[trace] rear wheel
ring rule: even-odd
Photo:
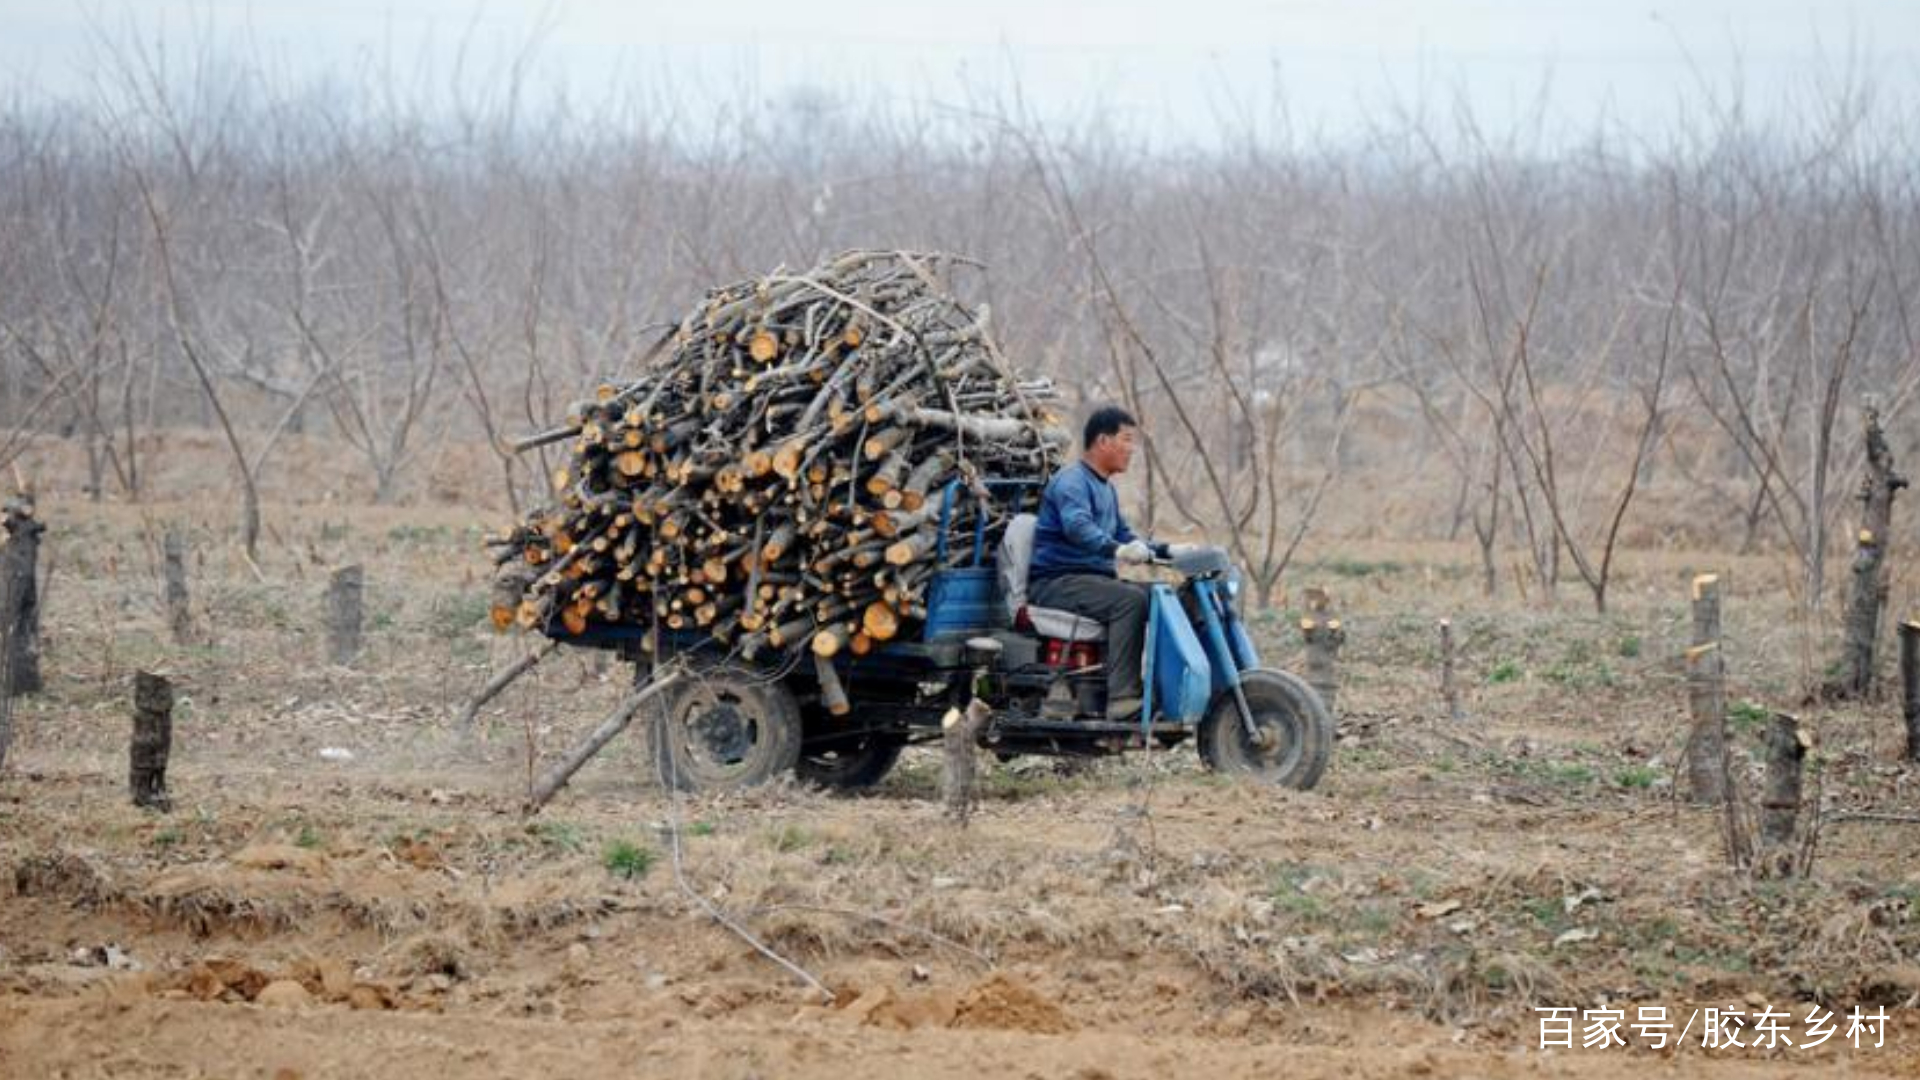
[[[796,768],[797,777],[803,782],[840,790],[856,790],[868,788],[880,782],[896,764],[904,745],[897,737],[885,735],[868,735],[860,738],[831,743],[823,749],[803,751]]]
[[[1277,785],[1306,790],[1317,784],[1330,759],[1334,724],[1330,713],[1316,691],[1295,676],[1283,672],[1259,669],[1242,673],[1241,682],[1256,729],[1251,735],[1246,729],[1232,692],[1217,694],[1198,730],[1198,749],[1203,761],[1212,770],[1226,774],[1243,775]]]
[[[663,782],[687,791],[728,791],[759,785],[794,770],[802,748],[799,707],[787,688],[746,666],[729,663],[688,678],[664,694],[664,717],[657,713],[647,717],[645,742],[650,771]]]

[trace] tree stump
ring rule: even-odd
[[[1902,705],[1906,736],[1906,760],[1920,762],[1920,623],[1905,621],[1899,626],[1899,667],[1902,691]]]
[[[1877,405],[1870,401],[1863,409],[1867,455],[1859,498],[1864,506],[1852,570],[1853,574],[1843,624],[1843,643],[1839,676],[1825,688],[1830,698],[1860,698],[1871,692],[1875,670],[1874,660],[1881,612],[1885,595],[1884,569],[1886,542],[1891,524],[1891,510],[1895,494],[1909,482],[1894,471],[1893,459],[1880,423]]]
[[[331,575],[327,592],[327,617],[328,655],[331,662],[338,665],[349,665],[358,657],[362,646],[364,572],[358,564],[337,568]]]
[[[1687,678],[1692,727],[1687,746],[1689,796],[1696,803],[1720,803],[1727,798],[1728,777],[1724,661],[1721,648],[1721,620],[1719,578],[1707,573],[1696,577],[1692,584],[1693,644],[1686,652]]]
[[[172,684],[164,675],[137,671],[134,681],[134,708],[130,755],[129,787],[133,803],[143,808],[166,811],[171,809],[171,801],[167,791],[165,774],[170,752],[174,695]]]
[[[1311,588],[1304,590],[1308,614],[1301,619],[1300,626],[1306,645],[1306,680],[1321,697],[1330,713],[1334,712],[1338,687],[1337,660],[1346,636],[1341,621],[1333,615],[1333,598],[1325,589]]]
[[[1457,667],[1455,642],[1450,619],[1442,618],[1438,624],[1440,643],[1441,693],[1450,720],[1457,723],[1465,719],[1458,688],[1456,671]]]
[[[0,549],[0,692],[12,697],[38,692],[44,687],[40,666],[40,618],[37,575],[40,541],[46,527],[36,517],[33,497],[27,493],[8,500],[0,510],[0,525],[5,529],[5,544]]]
[[[183,530],[170,527],[163,537],[163,575],[165,608],[172,639],[176,645],[188,645],[194,638],[186,569],[187,542]]]
[[[1790,846],[1796,837],[1796,826],[1802,799],[1802,774],[1809,743],[1796,717],[1780,712],[1773,717],[1767,745],[1767,789],[1762,808],[1762,838],[1772,847]]]
[[[991,713],[991,706],[977,698],[963,708],[956,706],[948,712],[943,720],[943,765],[941,787],[945,811],[949,819],[962,826],[968,822],[975,798],[976,778],[976,752],[979,735]]]

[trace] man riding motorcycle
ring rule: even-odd
[[[1140,428],[1134,417],[1115,405],[1096,409],[1084,424],[1082,458],[1053,478],[1045,490],[1034,531],[1034,546],[1028,578],[1028,595],[1033,603],[1078,614],[1101,622],[1107,629],[1107,719],[1126,722],[1136,718],[1142,706],[1143,688],[1141,666],[1149,596],[1145,585],[1118,579],[1116,563],[1141,564],[1178,555],[1184,547],[1154,543],[1136,536],[1123,517],[1112,479],[1128,470]]]

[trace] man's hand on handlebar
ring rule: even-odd
[[[1142,564],[1156,566],[1173,566],[1176,561],[1204,550],[1203,545],[1189,544],[1171,544],[1137,539],[1116,549],[1116,560],[1123,564]]]

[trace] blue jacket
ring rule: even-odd
[[[1077,462],[1055,476],[1046,487],[1037,519],[1029,578],[1030,582],[1070,574],[1092,574],[1116,577],[1115,554],[1118,547],[1137,538],[1120,513],[1117,494],[1112,484],[1083,462]]]

